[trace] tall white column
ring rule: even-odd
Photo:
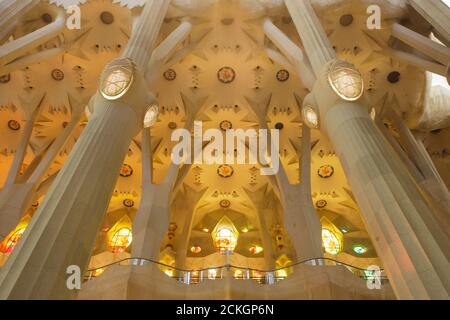
[[[133,223],[133,233],[132,256],[154,260],[158,259],[160,248],[164,235],[167,230],[169,223],[170,193],[178,171],[178,166],[172,164],[162,184],[156,185],[152,183],[152,153],[150,149],[150,129],[144,129],[142,143],[142,191],[140,205]]]
[[[303,43],[305,51],[310,61],[313,70],[316,74],[320,72],[324,64],[332,59],[336,58],[336,55],[330,44],[327,36],[323,28],[316,26],[321,26],[320,22],[313,9],[310,0],[285,0],[285,3]]]
[[[38,163],[34,169],[31,165],[28,169],[32,172],[26,180],[22,181],[17,181],[17,174],[15,181],[2,190],[0,194],[0,238],[5,237],[19,222],[25,212],[31,205],[36,198],[35,193],[48,170],[60,150],[64,145],[72,132],[79,122],[85,105],[81,102],[76,102],[71,99],[72,116],[71,120],[64,129],[53,142]],[[33,123],[29,123],[25,129],[24,135],[31,134]],[[18,170],[14,165],[11,170]],[[15,174],[12,171],[10,178]],[[19,164],[16,161],[15,165]]]
[[[377,128],[369,115],[363,97],[351,103],[340,97],[330,85],[329,76],[335,55],[331,53],[331,46],[308,0],[285,0],[300,35],[317,76],[317,81],[313,91],[305,100],[303,104],[313,107],[318,117],[321,131],[328,136],[336,150],[361,210],[363,219],[379,256],[388,274],[393,288],[398,298],[405,299],[448,299],[450,290],[450,270],[449,266],[450,246],[449,240],[436,221],[426,200],[411,175]]]
[[[257,219],[256,226],[259,230],[263,247],[263,252],[266,270],[271,270],[275,269],[275,258],[274,247],[275,247],[273,239],[270,234],[269,227],[266,215],[273,214],[273,208],[268,208],[268,204],[274,200],[266,194],[267,188],[261,188],[255,191],[244,189],[248,196],[252,201],[256,211]]]
[[[83,271],[87,265],[96,237],[106,211],[122,164],[131,140],[141,129],[146,110],[154,101],[147,91],[147,85],[142,75],[143,69],[147,64],[159,30],[170,3],[164,0],[155,0],[147,2],[137,27],[124,56],[134,62],[136,67],[133,71],[133,80],[127,93],[114,101],[107,100],[99,91],[94,100],[94,112],[88,124],[31,222],[18,245],[0,272],[0,299],[61,299],[74,297],[78,291],[68,289],[66,283],[67,276],[66,271],[69,266],[76,265]],[[126,68],[131,66],[123,60],[119,60],[114,64]]]
[[[442,37],[444,41],[448,44],[450,43],[450,9],[443,1],[439,0],[409,0],[409,2],[413,8],[429,22],[434,28],[437,33],[437,37]]]
[[[306,126],[302,127],[301,177],[300,178],[301,184],[296,186],[290,186],[287,178],[283,172],[280,173],[278,179],[280,186],[283,204],[285,208],[285,224],[293,241],[297,255],[297,259],[301,260],[313,258],[318,258],[323,256],[321,233],[321,225],[316,211],[312,202],[311,193],[311,152],[310,129]],[[267,18],[263,23],[263,28],[266,35],[283,53],[289,61],[296,69],[302,80],[304,85],[311,91],[316,80],[310,64],[308,58],[304,56],[303,51]],[[289,3],[290,9],[297,13],[302,14],[303,8],[297,8],[298,3]],[[321,61],[315,61],[317,65]],[[298,204],[301,203],[300,210]]]

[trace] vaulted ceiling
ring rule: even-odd
[[[170,154],[175,142],[170,141],[173,130],[186,127],[186,113],[199,108],[196,119],[203,121],[204,128],[279,128],[281,163],[291,183],[299,183],[300,152],[302,141],[299,104],[308,92],[290,64],[281,65],[267,56],[266,49],[278,50],[263,34],[262,21],[267,16],[297,44],[302,46],[294,25],[281,1],[233,0],[184,1],[178,0],[173,2],[160,34],[160,41],[173,31],[183,19],[189,18],[194,26],[190,36],[182,42],[174,53],[154,69],[148,87],[156,94],[161,112],[157,124],[151,129],[154,183],[161,183],[170,167]],[[70,98],[87,99],[95,93],[98,76],[106,63],[118,56],[126,46],[131,33],[133,20],[140,12],[144,0],[93,0],[89,1],[59,0],[43,2],[25,15],[11,38],[17,38],[48,23],[48,14],[52,16],[56,5],[81,4],[82,30],[65,30],[62,35],[37,49],[63,48],[62,52],[45,60],[11,72],[0,81],[0,187],[4,182],[22,132],[26,115],[22,101],[39,94],[45,94],[43,105],[34,128],[25,161],[29,166],[66,127],[72,116]],[[423,111],[422,100],[426,83],[425,73],[417,68],[392,59],[387,51],[391,24],[407,17],[408,13],[403,1],[382,1],[383,29],[369,34],[366,30],[367,1],[335,1],[315,0],[313,4],[339,57],[356,64],[364,74],[368,99],[373,107],[380,108],[387,101],[413,127]],[[217,216],[225,212],[239,224],[250,224],[257,231],[257,207],[249,195],[263,189],[266,195],[275,198],[273,181],[260,175],[257,165],[232,165],[233,174],[228,177],[221,176],[218,165],[192,165],[182,181],[180,191],[201,194],[195,208],[193,237],[204,238],[200,228],[211,228]],[[346,230],[345,239],[357,239],[371,245],[339,160],[327,138],[314,130],[311,168],[313,200],[319,213]],[[117,212],[133,213],[139,204],[141,185],[141,135],[132,140],[124,165],[126,173],[120,176],[113,195],[105,225],[110,225],[121,217]],[[50,177],[59,170],[88,120],[86,114],[46,174]],[[171,219],[183,226],[185,212],[171,212]],[[442,156],[442,146],[433,140],[430,144],[434,156]],[[273,227],[282,222],[282,215],[274,209],[274,217],[269,218]],[[125,198],[134,201],[131,207],[123,205]],[[230,204],[224,208],[222,200],[228,200]],[[13,119],[19,126],[12,126]]]

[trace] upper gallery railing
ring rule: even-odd
[[[356,276],[366,280],[380,281],[382,284],[389,281],[383,269],[376,270],[359,268],[339,261],[328,258],[317,258],[305,260],[272,270],[263,270],[245,267],[231,265],[231,264],[194,270],[182,269],[153,260],[141,258],[128,258],[94,269],[87,270],[85,274],[85,280],[90,280],[97,277],[110,267],[118,265],[123,266],[143,266],[151,264],[157,265],[166,275],[179,281],[185,284],[197,284],[207,280],[211,280],[222,279],[228,277],[232,277],[243,280],[253,280],[261,284],[274,284],[287,278],[295,266],[301,265],[320,266],[344,266]]]

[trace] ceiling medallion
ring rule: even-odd
[[[345,27],[349,26],[353,23],[354,19],[354,18],[352,14],[345,14],[341,16],[339,21],[341,25]]]
[[[225,121],[221,121],[219,126],[221,130],[226,131],[232,129],[233,125],[232,124],[229,120],[223,120]]]
[[[166,80],[168,81],[172,81],[176,79],[177,75],[176,71],[172,69],[169,69],[165,71],[163,75]]]
[[[130,59],[119,59],[114,61],[107,66],[102,74],[100,82],[100,90],[103,97],[108,100],[116,100],[120,98],[126,94],[130,88],[133,82],[134,78],[134,65]]]
[[[231,165],[223,164],[225,165],[220,165],[217,170],[217,172],[220,177],[227,178],[231,177],[233,175],[234,171],[233,167]]]
[[[323,199],[319,199],[321,200],[316,201],[316,207],[320,209],[325,208],[327,205],[327,201]]]
[[[101,13],[100,18],[103,23],[109,25],[113,23],[114,22],[114,18],[113,14],[107,11],[105,11]]]
[[[53,69],[51,73],[52,78],[57,81],[61,81],[63,80],[65,76],[63,71],[59,69]]]
[[[217,76],[220,82],[227,84],[231,83],[235,80],[236,76],[236,73],[233,68],[229,67],[223,67],[218,71]]]
[[[10,120],[9,122],[8,120],[8,125],[9,129],[14,130],[12,131],[16,131],[20,130],[21,127],[19,122],[15,120]]]
[[[319,177],[324,178],[330,178],[334,173],[334,168],[330,165],[323,165],[318,169],[318,173]]]
[[[123,200],[123,205],[128,208],[130,208],[134,207],[134,203],[135,204],[133,200],[131,199],[127,199],[129,198]]]
[[[392,84],[398,83],[400,80],[401,76],[400,72],[396,71],[393,71],[389,73],[387,77],[388,82]]]
[[[127,164],[123,164],[120,170],[120,176],[123,177],[129,177],[133,174],[133,170],[131,166]]]
[[[223,208],[229,208],[231,204],[231,203],[228,199],[224,199],[220,201],[220,206]]]
[[[288,70],[283,69],[278,71],[276,76],[277,80],[281,82],[285,82],[290,78],[290,74]]]
[[[177,127],[177,123],[175,122],[169,122],[168,124],[168,128],[172,130],[176,129]]]
[[[338,96],[344,100],[349,101],[355,101],[359,99],[363,95],[364,91],[364,82],[361,73],[356,69],[354,65],[342,60],[335,60],[331,65],[328,74],[328,79],[329,83],[333,90]]]
[[[48,13],[43,13],[45,14],[42,14],[41,18],[44,22],[48,24],[52,22],[53,22],[53,20],[52,16]]]
[[[3,83],[4,84],[9,82],[11,78],[10,74],[8,74],[0,76],[0,83]]]

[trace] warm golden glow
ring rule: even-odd
[[[362,76],[358,70],[351,64],[347,62],[340,60],[336,60],[331,66],[329,72],[329,82],[331,86],[337,95],[343,99],[349,101],[355,101],[359,99],[363,94],[364,90],[364,82]]]
[[[191,250],[191,252],[196,254],[201,252],[202,250],[200,246],[192,246],[190,250]]]
[[[93,277],[97,277],[101,275],[105,270],[104,268],[99,268],[95,270],[94,270],[92,275]]]
[[[285,278],[293,272],[292,264],[292,260],[285,254],[282,254],[276,261],[275,265],[277,270],[275,274],[277,278]]]
[[[254,254],[258,254],[262,252],[263,250],[264,249],[260,246],[256,245],[252,246],[249,249],[250,253]]]
[[[172,277],[173,277],[174,272],[173,269],[166,269],[164,272],[167,276]]]
[[[340,243],[340,242],[336,235],[331,230],[327,229],[323,228],[325,229],[322,229],[322,237],[323,245],[325,249],[326,252],[334,255],[338,254],[341,250],[342,249]]]
[[[213,231],[212,235],[214,243],[216,247],[220,253],[232,253],[237,245],[238,234],[239,234],[233,223],[225,215],[218,223]]]
[[[115,253],[119,253],[123,252],[128,248],[132,241],[132,233],[130,229],[128,228],[122,228],[115,232],[110,241],[109,245],[111,250]]]
[[[236,236],[230,228],[222,227],[224,228],[219,229],[216,236],[216,241],[215,243],[220,252],[230,252],[234,251],[237,242],[237,238]]]
[[[280,269],[282,270],[277,270],[275,273],[277,278],[283,279],[287,277],[288,275],[286,270],[284,269]]]
[[[217,270],[215,269],[209,269],[208,272],[208,279],[214,280],[217,276]]]
[[[17,243],[22,236],[26,228],[24,227],[19,229],[14,230],[6,240],[3,246],[1,251],[6,254],[11,253],[14,249]]]

